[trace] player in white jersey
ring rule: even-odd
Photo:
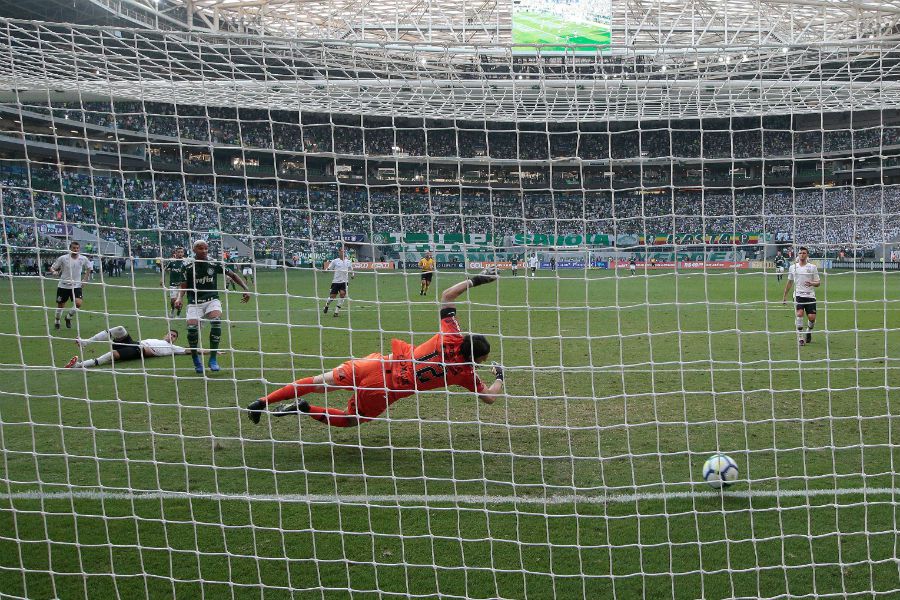
[[[537,269],[539,265],[538,257],[537,257],[536,253],[531,255],[528,259],[528,265],[530,269],[531,276],[534,277]]]
[[[783,303],[787,303],[787,296],[793,284],[796,315],[796,323],[799,345],[804,346],[812,341],[812,332],[816,319],[816,289],[822,284],[816,266],[808,261],[809,255],[807,247],[801,247],[798,252],[798,261],[789,268],[788,278],[783,295]],[[804,336],[804,315],[808,321]]]
[[[173,329],[168,331],[163,339],[147,339],[135,341],[123,326],[116,326],[108,330],[104,330],[87,339],[76,338],[76,344],[81,348],[93,343],[104,342],[112,342],[111,351],[96,358],[80,361],[78,356],[73,356],[64,368],[89,368],[115,361],[116,362],[177,355],[184,355],[189,353],[188,349],[175,344],[179,336],[178,332]],[[207,354],[210,350],[200,349],[198,353]]]
[[[333,280],[331,286],[329,297],[324,306],[323,313],[327,314],[331,303],[339,296],[336,309],[333,314],[334,317],[338,317],[342,306],[347,295],[347,285],[349,280],[355,277],[352,261],[346,258],[344,249],[340,249],[338,258],[333,259],[328,266],[326,270],[334,272]]]
[[[72,241],[69,246],[70,252],[57,258],[50,268],[52,274],[59,277],[59,281],[56,293],[57,308],[55,315],[55,329],[60,329],[60,322],[65,306],[69,300],[73,300],[73,307],[66,313],[65,320],[67,329],[72,327],[72,318],[81,306],[83,301],[82,286],[88,279],[93,271],[92,261],[80,254],[80,244],[76,241]]]

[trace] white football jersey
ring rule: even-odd
[[[173,355],[182,355],[188,352],[186,348],[178,346],[164,340],[156,339],[144,339],[139,342],[140,346],[145,353],[155,357],[161,357]]]
[[[820,280],[815,264],[809,263],[801,266],[799,263],[792,264],[789,271],[788,278],[790,281],[794,281],[794,297],[815,298],[815,288],[810,283]]]
[[[81,254],[74,258],[68,253],[57,258],[50,269],[61,272],[58,287],[62,289],[76,289],[82,287],[82,280],[84,268],[92,273],[93,267],[90,260]]]
[[[539,266],[539,262],[536,256],[531,256],[533,257],[529,257],[528,262],[529,267],[535,268]]]
[[[350,275],[353,269],[353,262],[347,259],[336,258],[330,262],[328,270],[334,271],[334,274],[332,283],[346,283],[349,281]]]

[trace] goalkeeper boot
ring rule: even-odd
[[[210,357],[208,364],[210,371],[214,372],[218,372],[220,371],[220,367],[217,362],[217,358],[215,357]]]
[[[66,328],[69,329],[73,328],[72,327],[72,320],[70,316],[66,316],[65,319]]]
[[[204,368],[202,360],[198,354],[192,357],[195,370],[196,373],[201,374],[204,372]]]
[[[294,413],[309,413],[309,403],[304,399],[300,399],[292,403],[280,407],[273,413],[277,417],[282,417]]]
[[[806,344],[810,344],[812,340],[812,334],[808,332],[805,336],[805,342]]]
[[[259,424],[262,413],[267,410],[266,407],[266,403],[262,399],[258,399],[247,406],[248,417],[251,422],[255,424]]]

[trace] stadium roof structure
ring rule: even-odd
[[[425,44],[510,44],[515,0],[95,0],[91,1],[108,6],[118,5],[133,11],[137,8],[157,13],[167,20],[176,12],[180,21],[186,15],[186,26],[219,30],[228,24],[229,30],[261,33],[292,38],[387,42],[398,41]],[[900,0],[611,0],[611,41],[614,46],[647,45],[703,46],[718,45],[802,44],[857,39],[872,35],[880,36],[897,31],[900,18]]]
[[[804,0],[771,6],[799,6],[836,22],[830,32],[847,34],[848,38],[788,43],[746,23],[728,30],[728,44],[675,44],[673,32],[650,35],[649,15],[641,43],[617,43],[581,54],[542,51],[539,47],[526,54],[510,43],[451,42],[356,39],[315,39],[191,27],[170,30],[48,23],[0,18],[0,96],[49,93],[95,99],[130,99],[170,103],[422,118],[510,121],[657,120],[708,118],[876,109],[900,106],[900,40],[892,34],[900,0],[878,6],[880,32],[863,34],[863,21],[838,20],[837,4],[855,5],[857,14],[870,14],[866,3]],[[812,36],[812,22],[804,28],[782,29],[781,36]],[[214,0],[193,0],[201,8],[210,9]],[[737,15],[710,13],[730,23]],[[222,11],[234,1],[218,0]],[[760,17],[764,3],[752,3]],[[658,8],[667,5],[659,0],[647,1]],[[692,39],[705,39],[699,28]],[[257,2],[274,9],[277,2]],[[338,27],[333,17],[327,27]]]

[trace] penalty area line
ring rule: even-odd
[[[51,501],[94,500],[98,501],[115,500],[133,501],[196,500],[317,504],[403,505],[410,504],[503,505],[509,504],[550,505],[584,504],[589,505],[623,504],[644,501],[701,500],[726,498],[745,499],[801,499],[854,496],[888,496],[892,498],[900,496],[900,488],[885,487],[862,488],[725,490],[699,490],[668,492],[614,493],[599,495],[555,495],[545,496],[523,495],[431,494],[338,495],[322,494],[243,494],[165,491],[128,491],[94,490],[43,491],[39,490],[0,493],[0,500],[8,501],[25,500]]]

